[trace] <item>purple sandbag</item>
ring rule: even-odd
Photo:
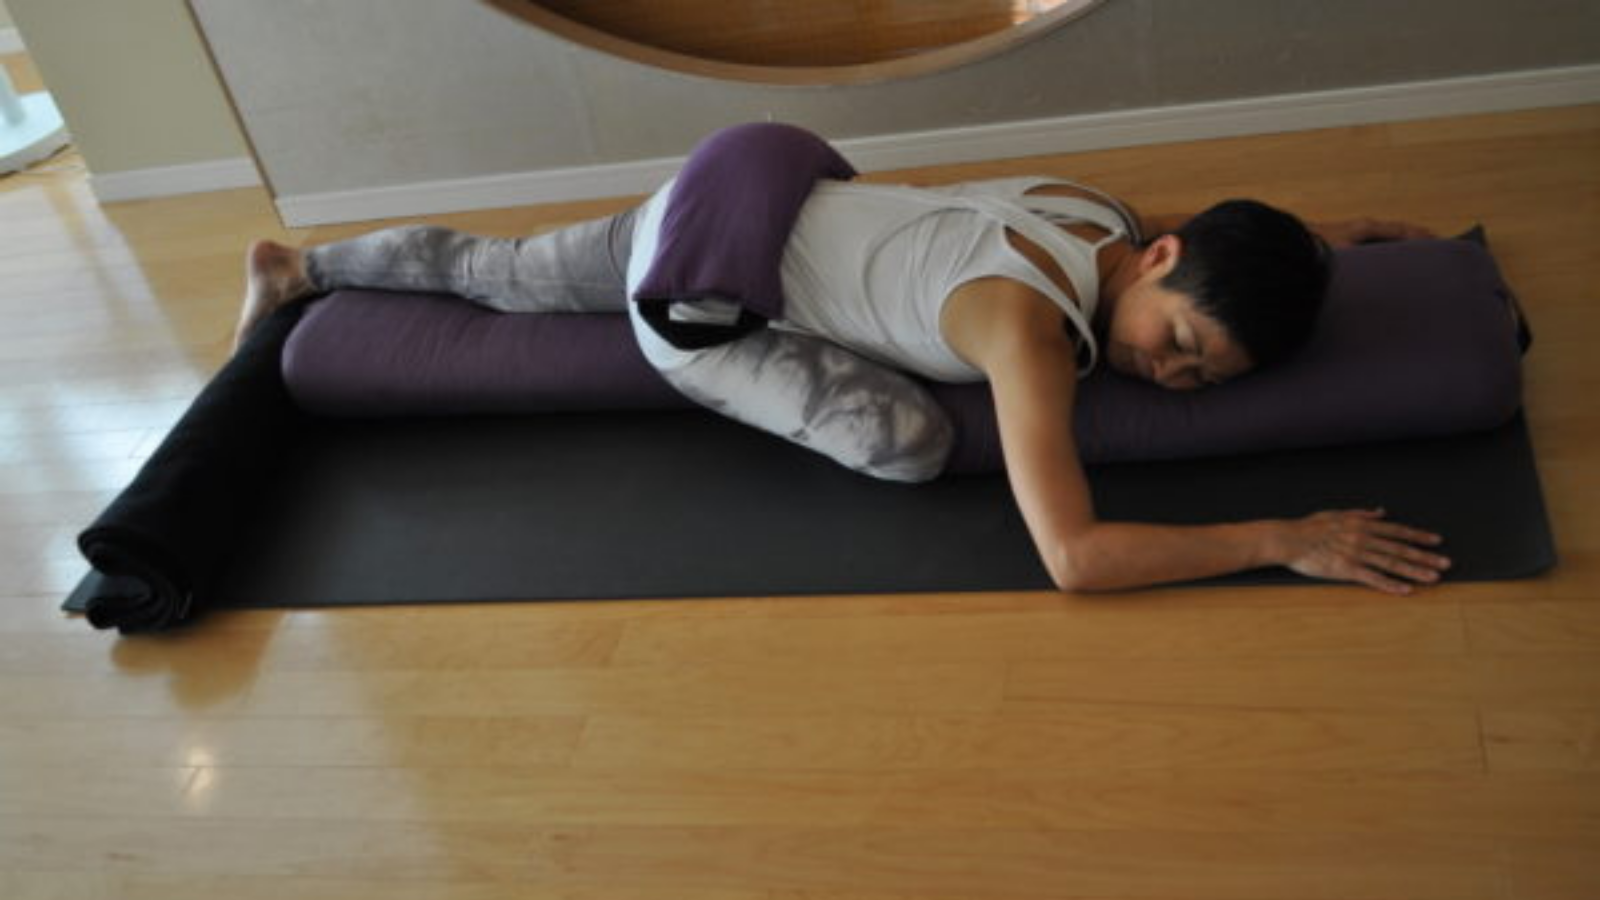
[[[782,318],[784,301],[779,272],[789,233],[817,178],[848,180],[856,175],[855,169],[823,139],[798,127],[777,123],[752,123],[721,129],[697,146],[676,178],[662,221],[656,254],[636,293],[637,300],[697,300],[709,296],[742,299],[744,308],[768,321]]]
[[[1340,251],[1324,315],[1311,345],[1289,362],[1215,388],[1191,392],[1170,391],[1102,369],[1081,383],[1074,424],[1081,454],[1090,463],[1185,458],[1452,434],[1491,428],[1508,420],[1520,406],[1520,354],[1507,291],[1487,250],[1466,241],[1422,241],[1364,246]],[[343,290],[311,306],[284,351],[285,379],[295,400],[312,413],[340,417],[686,408],[693,406],[663,381],[638,352],[626,315],[517,315],[496,313],[454,298]],[[959,438],[947,472],[999,472],[1003,466],[993,410],[986,385],[932,385],[933,391],[956,425]]]

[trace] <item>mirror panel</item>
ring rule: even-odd
[[[489,0],[493,5],[549,31],[592,48],[641,62],[697,75],[771,83],[842,84],[881,80],[935,71],[990,56],[1085,13],[1101,0],[736,0]]]

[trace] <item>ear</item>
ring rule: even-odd
[[[1153,275],[1157,279],[1164,278],[1176,265],[1182,250],[1181,238],[1173,234],[1165,234],[1155,239],[1142,251],[1140,259],[1140,275]]]

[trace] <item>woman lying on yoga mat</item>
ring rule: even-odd
[[[1179,391],[1219,384],[1289,355],[1308,338],[1329,276],[1329,245],[1426,236],[1412,225],[1362,220],[1309,228],[1289,214],[1252,201],[1224,202],[1194,217],[1141,219],[1107,194],[1055,179],[1021,178],[924,189],[822,179],[810,188],[782,247],[783,316],[752,330],[726,299],[673,302],[667,315],[648,316],[631,301],[658,255],[671,184],[635,211],[534,237],[496,240],[425,226],[395,228],[303,251],[264,241],[251,247],[240,335],[279,305],[319,292],[355,287],[454,294],[503,312],[627,312],[644,355],[683,394],[730,417],[789,439],[874,477],[915,482],[938,476],[954,438],[945,413],[911,375],[937,381],[990,383],[1011,487],[1042,559],[1055,583],[1065,590],[1103,590],[1201,578],[1276,563],[1308,576],[1358,582],[1396,594],[1436,580],[1450,561],[1430,550],[1441,538],[1387,520],[1381,510],[1330,510],[1303,518],[1184,527],[1098,520],[1074,443],[1072,410],[1078,376],[1102,360],[1115,370]],[[695,329],[727,332],[717,341],[696,340]]]

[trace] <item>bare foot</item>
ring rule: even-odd
[[[281,306],[310,294],[314,289],[306,275],[302,253],[299,249],[264,240],[253,243],[247,254],[247,289],[234,339],[235,351],[256,324]]]

